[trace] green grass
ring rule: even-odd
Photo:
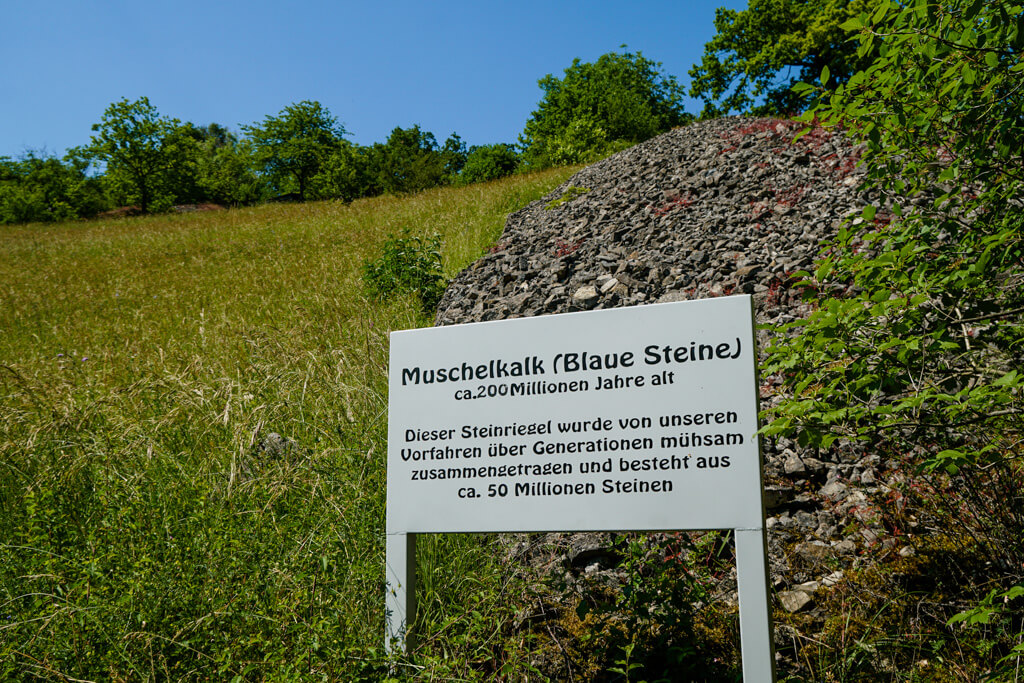
[[[408,227],[417,235],[440,234],[448,276],[469,264],[497,239],[507,213],[546,193],[569,176],[570,168],[455,189],[440,189],[405,198],[268,206],[224,212],[0,229],[0,680],[175,680],[216,679],[379,680],[383,675],[383,566],[388,332],[430,324],[411,296],[384,304],[366,298],[360,278],[361,265],[378,254],[385,238]],[[460,667],[436,664],[460,640],[430,634],[493,626],[449,623],[480,609],[477,600],[500,600],[500,586],[477,592],[465,588],[491,560],[474,537],[427,540],[424,601],[426,648],[419,656],[459,678],[477,675],[466,653]],[[279,454],[262,453],[257,446],[272,431],[294,440],[296,447]]]

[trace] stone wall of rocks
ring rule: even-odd
[[[872,198],[859,191],[862,175],[857,164],[861,151],[844,137],[818,128],[794,141],[799,125],[772,119],[724,118],[677,129],[585,168],[551,194],[510,216],[501,239],[489,254],[455,277],[440,304],[435,324],[443,325],[746,293],[754,295],[759,323],[785,323],[807,313],[806,304],[793,288],[795,272],[810,268],[821,247],[844,219],[858,213]],[[792,612],[814,612],[816,595],[842,579],[844,569],[858,564],[866,548],[882,542],[900,551],[879,526],[870,501],[885,487],[894,465],[842,442],[826,452],[810,452],[783,438],[765,444],[771,579],[779,606]],[[604,534],[575,534],[516,539],[509,550],[526,566],[563,573],[567,585],[584,574],[616,571],[617,554]],[[762,377],[762,406],[772,402],[777,378]],[[779,632],[780,641],[793,635]]]

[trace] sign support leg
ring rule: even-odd
[[[389,652],[397,651],[405,652],[413,646],[408,630],[415,617],[416,603],[415,591],[416,585],[415,559],[416,541],[415,534],[409,533],[386,534],[386,622],[385,649]]]
[[[737,563],[737,582],[738,586],[742,666],[744,683],[773,683],[776,679],[772,621],[768,590],[768,577],[765,529],[735,529],[734,534]]]

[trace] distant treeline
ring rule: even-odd
[[[433,134],[418,127],[394,129],[386,142],[361,147],[345,139],[346,131],[323,105],[310,101],[295,103],[260,123],[242,127],[241,136],[218,124],[201,126],[160,115],[147,98],[115,102],[106,109],[89,145],[68,150],[63,158],[28,153],[19,159],[0,158],[0,223],[62,220],[91,217],[116,207],[132,206],[140,213],[167,211],[175,206],[210,203],[233,207],[275,200],[352,199],[388,193],[409,193],[436,186],[469,183],[498,178],[516,172],[523,160],[512,144],[496,144],[470,148],[454,133],[439,145]]]
[[[480,182],[520,171],[592,161],[692,120],[682,107],[684,91],[673,76],[662,73],[661,64],[624,49],[588,63],[574,60],[561,78],[548,74],[538,81],[543,96],[515,142],[468,147],[455,132],[440,144],[432,133],[416,127],[394,129],[386,141],[367,146],[352,144],[339,120],[318,101],[301,101],[236,132],[216,123],[202,126],[161,115],[146,97],[112,103],[94,126],[89,144],[68,150],[63,157],[30,152],[17,159],[0,156],[0,224],[85,218],[126,206],[143,213],[166,211],[177,205],[211,203],[233,207],[273,200],[353,199],[388,193],[409,193],[436,186]],[[716,10],[714,39],[706,45],[702,61],[691,68],[690,95],[704,101],[703,118],[740,113],[771,115],[796,113],[814,104],[793,86],[820,79],[828,94],[874,58],[872,49],[856,50],[844,25],[873,4],[867,0],[837,0],[820,5],[788,1],[751,0],[749,10]]]
[[[590,161],[686,122],[681,100],[683,92],[672,76],[661,74],[660,65],[636,53],[608,53],[593,63],[573,62],[561,80],[549,74],[538,82],[545,95],[516,142],[468,147],[455,132],[439,143],[434,134],[417,126],[393,129],[386,142],[363,146],[347,141],[348,132],[328,109],[316,101],[297,102],[236,133],[217,123],[202,126],[161,115],[146,97],[112,103],[94,126],[89,144],[68,150],[62,158],[30,152],[17,159],[0,156],[0,224],[89,218],[115,208],[130,207],[139,214],[166,211],[176,206],[209,203],[236,207],[274,200],[349,200],[377,195],[410,193],[434,187],[489,181],[523,170]]]

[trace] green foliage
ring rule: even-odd
[[[86,156],[103,164],[105,183],[115,202],[122,204],[137,203],[143,212],[168,209],[183,195],[187,196],[195,174],[194,165],[197,144],[191,133],[191,126],[184,126],[176,119],[162,117],[145,96],[131,102],[124,99],[109,105],[98,123],[91,128],[96,134],[82,151]]]
[[[468,151],[465,143],[458,134],[453,132],[445,141],[439,152],[443,163],[444,173],[444,183],[449,184],[455,181],[463,169],[468,159]]]
[[[412,235],[407,228],[400,236],[391,235],[384,243],[381,256],[363,265],[363,280],[373,295],[381,299],[386,299],[399,294],[412,294],[418,297],[424,310],[428,312],[436,309],[447,283],[443,273],[439,236],[424,237]]]
[[[620,540],[625,546],[623,567],[628,577],[615,609],[624,619],[625,642],[618,645],[620,653],[610,671],[618,673],[626,680],[670,680],[703,678],[725,681],[730,679],[725,666],[717,666],[698,655],[694,645],[694,604],[708,601],[707,585],[709,576],[703,575],[694,561],[696,556],[705,554],[721,540],[717,533],[697,535],[696,543],[684,534],[678,534],[676,544],[685,547],[689,566],[682,561],[683,557],[673,556],[666,561],[663,547],[646,543],[642,537],[628,537]]]
[[[607,132],[595,118],[589,115],[582,115],[569,122],[566,128],[555,131],[544,141],[543,160],[539,161],[527,150],[525,156],[533,166],[542,165],[561,166],[582,163],[590,163],[629,146],[629,142],[624,140],[610,141]]]
[[[458,182],[462,184],[490,181],[513,174],[520,167],[521,159],[513,146],[504,142],[490,145],[475,146],[470,149],[460,174]]]
[[[867,0],[829,0],[825,2],[802,0],[751,0],[746,10],[717,8],[714,21],[716,34],[706,45],[702,61],[691,69],[690,95],[704,100],[703,119],[726,115],[733,112],[772,115],[789,114],[799,110],[802,100],[790,90],[795,83],[815,81],[825,68],[831,73],[832,86],[846,81],[866,60],[857,56],[855,47],[841,24],[874,5]]]
[[[371,148],[346,144],[335,150],[329,155],[311,180],[309,194],[310,199],[339,199],[345,201],[351,201],[358,198],[380,194],[380,188],[371,170]]]
[[[347,130],[317,101],[300,101],[254,125],[242,125],[243,139],[217,123],[201,126],[160,115],[145,96],[134,101],[122,100],[107,107],[89,145],[69,150],[63,162],[30,155],[20,161],[0,157],[0,224],[53,221],[92,216],[114,205],[136,205],[144,213],[164,211],[181,204],[214,203],[235,208],[275,199],[348,201],[385,194],[407,194],[443,186],[492,180],[512,174],[522,162],[511,145],[474,146],[472,162],[465,142],[454,132],[440,146],[432,133],[417,126],[393,129],[386,142],[364,147],[346,142]],[[581,118],[551,141],[550,161],[562,165],[617,149],[628,143],[609,139]]]
[[[210,202],[233,207],[250,205],[276,198],[311,200],[339,199],[346,201],[388,193],[403,194],[459,183],[469,155],[465,143],[454,132],[439,146],[433,134],[418,127],[394,129],[386,142],[363,148],[343,140],[347,132],[327,109],[314,100],[295,103],[259,124],[241,127],[246,136],[242,140],[218,123],[203,127],[161,116],[145,97],[132,102],[125,100],[109,105],[90,145],[68,151],[65,162],[28,155],[24,160],[0,159],[0,223],[61,220],[92,215],[114,203],[139,205],[143,212],[163,211],[177,204]],[[516,165],[514,152],[493,146],[478,154],[467,178],[497,178],[508,174]],[[102,171],[97,175],[87,175],[91,163]]]
[[[591,161],[609,152],[650,138],[688,120],[681,103],[683,91],[673,76],[663,74],[658,63],[643,57],[641,53],[624,52],[603,54],[595,63],[584,63],[576,58],[561,80],[550,74],[539,80],[539,84],[544,93],[536,111],[532,113],[520,138],[525,162],[534,167]]]
[[[458,135],[454,134],[447,139],[443,148],[439,147],[433,134],[415,125],[409,129],[394,128],[385,144],[375,144],[370,152],[370,173],[380,191],[391,194],[411,193],[434,187],[451,183],[464,165],[466,157],[465,147]]]
[[[917,1],[903,5],[885,2],[843,24],[857,35],[859,56],[877,55],[872,64],[829,93],[820,85],[801,88],[823,100],[807,115],[827,126],[842,125],[866,142],[867,186],[876,198],[841,231],[806,282],[816,292],[817,311],[790,329],[793,335],[770,348],[767,370],[786,374],[791,397],[774,412],[768,434],[796,434],[803,444],[827,446],[840,437],[869,440],[878,451],[903,459],[911,473],[921,513],[963,544],[978,544],[990,561],[989,578],[1006,588],[1024,581],[1024,476],[1021,446],[1024,441],[1024,381],[1019,370],[1024,362],[1024,217],[1020,199],[1024,194],[1024,97],[1019,86],[1024,64],[1024,9],[1015,3],[968,0]]]
[[[572,185],[569,185],[559,197],[549,202],[544,206],[545,210],[550,210],[558,207],[590,192],[590,188]]]
[[[267,116],[261,124],[242,127],[252,145],[253,157],[258,165],[267,176],[271,184],[279,194],[297,193],[301,199],[309,198],[310,184],[331,156],[347,143],[343,138],[346,132],[333,115],[318,102],[306,100],[286,107],[276,116]]]
[[[981,633],[980,647],[986,655],[993,648],[1009,641],[1011,647],[998,654],[1004,654],[997,662],[998,671],[1008,680],[1012,672],[1019,672],[1021,662],[1024,658],[1024,584],[1018,584],[1007,590],[992,590],[973,607],[954,616],[948,621],[949,626],[960,624]]]
[[[582,680],[674,681],[679,680],[733,681],[739,680],[735,612],[730,626],[713,637],[725,642],[710,643],[700,604],[708,604],[718,573],[726,571],[732,560],[728,538],[716,532],[676,533],[662,538],[632,533],[618,538],[614,544],[621,558],[620,565],[625,575],[621,586],[600,577],[581,576],[575,590],[565,591],[555,584],[556,594],[574,594],[580,597],[560,606],[561,616],[554,628],[547,626],[542,632],[554,641],[552,655],[566,660]],[[607,679],[607,672],[618,674]]]
[[[250,205],[269,198],[269,188],[264,180],[258,174],[251,143],[247,140],[240,142],[236,136],[222,126],[214,123],[202,128],[195,128],[193,134],[198,143],[195,183],[197,187],[196,201],[209,201],[228,206]]]
[[[66,163],[54,157],[39,156],[30,152],[17,161],[0,156],[0,224],[7,224],[27,222],[48,222],[93,216],[106,206],[102,185],[98,178],[90,177],[86,172],[88,164],[69,156]]]

